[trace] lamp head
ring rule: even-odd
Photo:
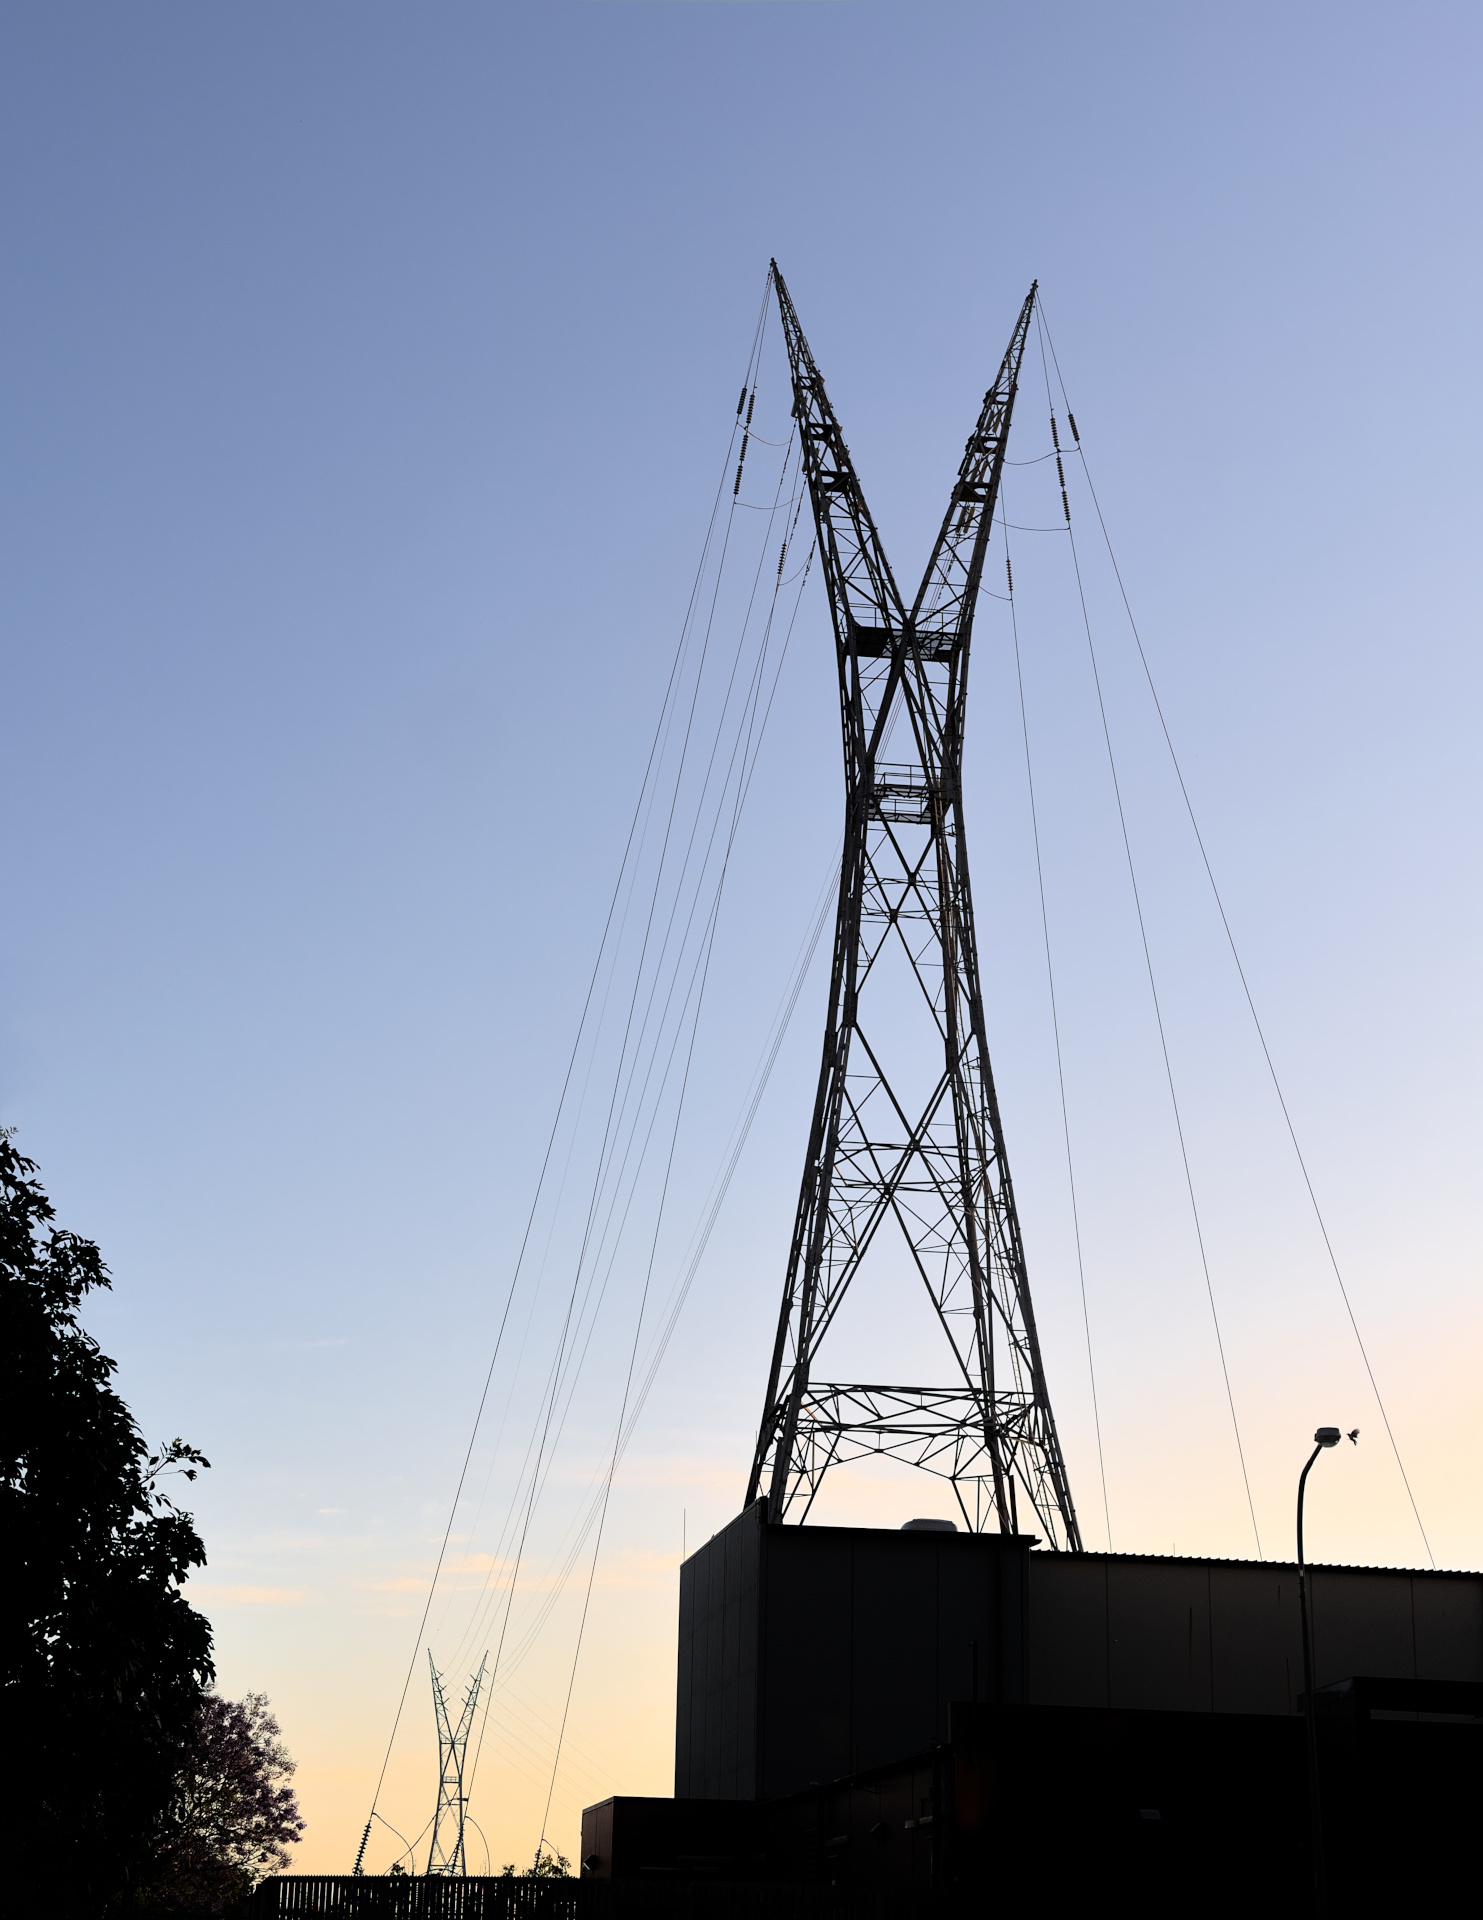
[[[1325,1448],[1331,1448],[1338,1445],[1343,1436],[1339,1428],[1331,1426],[1317,1428],[1313,1438],[1317,1444]]]

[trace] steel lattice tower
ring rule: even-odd
[[[468,1799],[463,1782],[467,1741],[485,1674],[485,1659],[469,1684],[457,1725],[451,1722],[442,1679],[428,1650],[439,1743],[439,1790],[427,1868],[427,1875],[466,1876],[465,1831]]]
[[[1048,1393],[986,1037],[963,818],[961,768],[971,631],[1036,288],[1032,286],[971,437],[921,586],[908,612],[897,589],[820,374],[775,261],[771,267],[791,366],[794,406],[837,643],[846,784],[846,824],[823,1058],[766,1399],[746,1503],[765,1495],[772,1520],[804,1519],[830,1466],[869,1455],[888,1455],[948,1477],[968,1528],[1018,1531],[1020,1493],[1049,1545],[1079,1550],[1079,1531]],[[935,1388],[817,1382],[813,1362],[867,1254],[888,1222],[898,1228],[952,1351],[952,1383]],[[915,1009],[917,1038],[903,1043],[902,1002]]]

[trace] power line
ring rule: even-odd
[[[1232,931],[1174,745],[1092,478],[1084,446],[1076,429],[1050,330],[1042,311],[1040,316],[1045,338],[1072,425],[1074,439],[1142,667],[1220,918],[1306,1189],[1361,1357],[1419,1530],[1431,1564],[1436,1564],[1399,1448],[1305,1160]]]
[[[545,1183],[604,958],[647,796],[652,803],[651,784],[656,762],[672,711],[672,697],[688,644],[695,603],[707,565],[741,408],[733,425],[675,655],[598,948],[524,1230],[501,1315],[493,1352],[484,1380],[414,1644],[353,1871],[359,1874],[406,1700],[476,1442]],[[769,288],[765,288],[748,364],[749,380],[756,362],[768,306]]]
[[[1049,929],[1028,726],[1027,711],[1012,574],[1006,533],[1006,579],[1010,588],[1009,601],[1038,886],[1068,1176],[1068,1180],[1099,1466],[1108,1548],[1111,1552],[1113,1541],[1084,1264],[1069,1123],[1069,1117]]]
[[[725,793],[732,785],[732,771],[735,767],[737,754],[741,753],[743,765],[742,775],[737,783],[732,812],[732,823],[721,871],[718,877],[714,897],[708,915],[709,925],[702,937],[702,950],[697,956],[696,968],[698,972],[703,958],[708,969],[709,955],[714,943],[717,915],[720,907],[721,891],[724,886],[725,870],[747,792],[750,788],[752,773],[755,769],[757,754],[760,749],[762,731],[765,727],[767,715],[770,711],[777,684],[777,675],[774,675],[772,690],[768,698],[767,709],[758,723],[758,697],[762,688],[767,648],[775,617],[778,594],[783,586],[782,569],[786,550],[786,541],[780,555],[771,598],[771,608],[769,612],[758,662],[752,673],[752,686],[743,704],[743,717],[741,730],[733,747],[730,766],[721,784],[721,803],[723,807]],[[759,555],[758,565],[754,575],[747,611],[742,624],[742,634],[738,641],[738,650],[718,724],[718,731],[712,746],[710,759],[698,802],[699,812],[691,833],[682,865],[676,893],[671,910],[669,923],[660,946],[660,957],[655,966],[662,971],[664,963],[664,955],[669,949],[675,919],[680,903],[680,896],[684,889],[685,875],[688,871],[701,816],[705,809],[705,796],[709,789],[717,752],[720,746],[721,734],[725,728],[725,716],[731,701],[731,690],[734,686],[741,651],[751,619],[751,610],[754,605],[759,582],[763,555]],[[501,1632],[501,1649],[496,1661],[502,1661],[504,1633],[508,1627],[515,1583],[518,1579],[519,1567],[523,1558],[525,1541],[534,1507],[544,1481],[542,1465],[543,1457],[546,1463],[544,1473],[548,1475],[550,1471],[550,1462],[554,1455],[554,1444],[548,1447],[547,1439],[557,1397],[561,1390],[561,1375],[565,1364],[561,1356],[566,1350],[572,1330],[571,1309],[569,1304],[567,1320],[563,1328],[561,1351],[553,1369],[552,1383],[549,1391],[551,1395],[547,1402],[547,1413],[541,1448],[531,1480],[531,1493],[526,1509],[526,1517],[521,1536],[521,1544],[511,1585],[511,1593],[505,1609],[505,1627]],[[586,1259],[588,1247],[594,1244],[599,1248],[607,1237],[608,1225],[604,1226],[599,1233],[596,1242],[592,1241],[593,1224],[599,1195],[608,1178],[608,1171],[614,1163],[614,1157],[619,1151],[618,1143],[613,1140],[613,1129],[615,1122],[615,1106],[610,1102],[608,1122],[605,1127],[603,1145],[599,1155],[599,1166],[593,1191],[593,1197],[588,1210],[588,1223],[584,1236],[583,1250],[578,1262],[578,1274]],[[616,1205],[624,1179],[630,1154],[645,1102],[648,1083],[652,1073],[660,1038],[668,1022],[668,1006],[678,982],[678,970],[671,978],[671,984],[666,996],[665,1008],[661,1012],[655,1030],[655,1050],[650,1051],[650,1066],[645,1070],[644,1084],[634,1111],[634,1119],[629,1131],[629,1145],[622,1149],[622,1157],[619,1163],[616,1183],[612,1190],[612,1197],[609,1203],[608,1222],[611,1222],[613,1209]],[[718,812],[712,826],[706,852],[701,857],[698,870],[697,892],[691,906],[685,929],[681,934],[676,951],[676,969],[680,966],[682,956],[689,943],[689,932],[694,923],[695,910],[699,902],[699,889],[701,882],[698,876],[703,876],[710,863],[710,847],[714,845],[715,836],[720,824],[720,813]],[[692,973],[692,982],[684,997],[682,1009],[670,1048],[670,1058],[672,1063],[676,1046],[684,1030],[688,1017],[690,1028],[690,1047],[692,1054],[700,1011],[700,996],[696,998],[693,1018],[688,1013],[690,999],[695,990],[695,975]],[[628,1084],[630,1092],[639,1070],[640,1056],[643,1050],[643,1037],[650,1024],[654,999],[659,987],[659,974],[656,970],[650,990],[649,1005],[640,1027],[639,1039],[635,1043],[633,1063],[628,1072]],[[631,1033],[635,1000],[642,984],[643,968],[643,955],[635,978],[634,995],[631,999],[625,1038],[616,1072],[614,1100],[618,1101],[617,1088],[623,1081],[623,1062],[629,1056],[628,1037]],[[669,821],[666,827],[665,850],[661,855],[660,870],[656,877],[655,885],[656,891],[662,883],[664,861],[667,854],[669,835],[672,830],[675,807],[678,802],[679,781],[682,775],[676,775],[675,797],[671,801]],[[669,1070],[668,1065],[660,1078],[660,1092],[656,1096],[656,1102],[651,1111],[645,1145],[639,1152],[638,1165],[641,1165],[647,1153],[647,1141],[652,1135],[654,1125],[658,1117],[659,1109],[658,1101],[662,1096],[663,1085],[668,1079]],[[595,1323],[595,1316],[588,1321],[588,1332],[581,1344],[581,1349],[572,1378],[572,1385],[567,1391],[567,1403],[568,1409],[575,1389],[576,1372],[580,1372],[581,1360],[591,1339]],[[785,502],[782,498],[786,477],[789,456],[785,454],[784,466],[775,494],[774,511],[784,511],[795,503],[791,498]],[[613,1261],[616,1257],[617,1245],[616,1239],[608,1258],[607,1273],[603,1280],[598,1299],[600,1306],[602,1293],[606,1291],[607,1277],[611,1275]],[[648,923],[645,936],[645,953],[648,945],[649,934],[653,921],[654,906],[658,891],[651,898]],[[631,1183],[629,1189],[629,1199],[624,1208],[623,1220],[619,1226],[619,1239],[622,1234],[635,1189]],[[621,1127],[621,1115],[628,1103],[629,1094],[625,1093],[616,1110],[618,1117],[617,1124]],[[624,1423],[620,1415],[619,1438],[624,1445],[631,1430],[631,1422],[625,1431]],[[713,621],[716,596],[719,592],[719,578],[712,596],[712,612],[708,625]],[[687,747],[690,726],[693,722],[694,704],[692,699],[691,719],[687,723]],[[784,642],[784,653],[786,653],[787,641],[791,636],[793,621],[790,620],[788,634]],[[571,1568],[570,1559],[559,1584],[564,1585],[565,1579]],[[542,1609],[542,1618],[548,1613],[552,1602],[548,1601],[547,1606]],[[652,1382],[652,1371],[645,1383],[644,1393]],[[582,1528],[584,1534],[591,1523],[591,1515]],[[659,1220],[662,1220],[663,1200],[661,1195]],[[564,1410],[557,1431],[566,1418]],[[656,1219],[656,1247],[659,1221]],[[599,1516],[599,1540],[601,1533],[601,1520]],[[700,991],[703,996],[703,974]],[[783,663],[779,660],[779,674]],[[795,602],[794,615],[795,620],[797,607]],[[680,1098],[683,1104],[683,1087]],[[593,1258],[600,1259],[600,1252]],[[642,1318],[638,1329],[641,1333]],[[688,1066],[685,1074],[688,1081]]]
[[[1131,846],[1073,528],[1063,480],[1062,493],[1068,537],[1124,847],[1178,1140],[1223,1378],[1259,1560],[1263,1557],[1253,1498],[1195,1190]],[[1037,309],[1037,320],[1042,342],[1042,363],[1045,368],[1044,328]],[[1048,406],[1052,404],[1047,367],[1045,373]],[[1052,405],[1052,437],[1056,436]]]
[[[743,779],[739,782],[733,807],[730,829],[718,879],[704,950],[704,957],[685,1066],[676,1107],[669,1150],[630,1355],[611,1462],[602,1492],[597,1530],[558,1737],[536,1856],[537,1863],[545,1840],[567,1724],[613,1483],[625,1440],[625,1426],[643,1326],[683,1114],[706,987],[708,981],[723,891],[742,811],[745,804],[782,667],[781,658],[760,726],[756,727],[756,746],[747,765],[747,752],[743,749]],[[780,556],[754,685],[758,685],[782,587],[782,568],[786,550],[786,539]],[[761,568],[760,557],[744,626],[750,619]],[[756,716],[756,699],[751,702],[753,721],[749,722],[746,747],[750,748]],[[785,659],[794,624],[791,620],[782,652]],[[777,493],[781,496],[783,480],[781,476]],[[784,477],[788,462],[785,454]]]
[[[832,879],[828,885],[773,1028],[770,1044],[765,1044],[763,1062],[753,1077],[751,1102],[731,1136],[731,1152],[708,1195],[709,1207],[682,1261],[683,1266],[651,1355],[621,1443],[625,1449],[650,1391],[713,1230],[763,1094],[820,934],[832,895]],[[596,1505],[589,1507],[540,1611],[513,1652],[502,1660],[506,1674],[521,1660],[555,1604],[596,1517]],[[797,616],[807,572],[806,563],[769,697],[767,713],[771,708]],[[746,778],[749,789],[758,757],[754,750]]]

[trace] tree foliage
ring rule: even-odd
[[[179,1439],[150,1453],[112,1380],[116,1368],[77,1319],[85,1295],[112,1284],[96,1244],[53,1225],[54,1213],[29,1161],[0,1132],[0,1518],[10,1571],[0,1585],[0,1732],[8,1777],[0,1791],[9,1873],[33,1880],[47,1914],[91,1916],[144,1876],[212,1671],[210,1625],[185,1602],[179,1583],[206,1558],[192,1521],[160,1490],[163,1477],[209,1464]]]
[[[541,1879],[570,1877],[571,1873],[571,1864],[567,1857],[543,1844],[531,1868],[520,1870],[512,1863],[508,1863],[501,1869],[504,1877],[528,1877]]]
[[[294,1769],[264,1695],[250,1692],[240,1704],[210,1693],[201,1701],[191,1741],[178,1773],[175,1796],[159,1839],[150,1888],[151,1905],[173,1912],[207,1915],[228,1912],[264,1874],[285,1870],[291,1861],[286,1848],[299,1838],[304,1827],[290,1780]]]

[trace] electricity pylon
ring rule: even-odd
[[[1030,289],[970,440],[920,590],[908,611],[895,583],[820,374],[775,261],[771,269],[791,366],[794,406],[837,644],[846,782],[846,824],[823,1058],[748,1504],[765,1495],[771,1520],[804,1519],[830,1466],[871,1455],[891,1456],[948,1478],[968,1528],[1018,1532],[1021,1494],[1049,1545],[1079,1550],[1079,1531],[1048,1394],[986,1036],[963,817],[961,767],[971,631],[1036,289]],[[942,1387],[823,1383],[814,1379],[815,1358],[868,1254],[894,1225],[949,1344],[951,1380]]]
[[[468,1687],[456,1727],[451,1723],[442,1679],[428,1650],[439,1745],[439,1790],[427,1868],[427,1875],[466,1876],[465,1831],[468,1798],[465,1791],[464,1770],[467,1740],[485,1674],[486,1655]]]

